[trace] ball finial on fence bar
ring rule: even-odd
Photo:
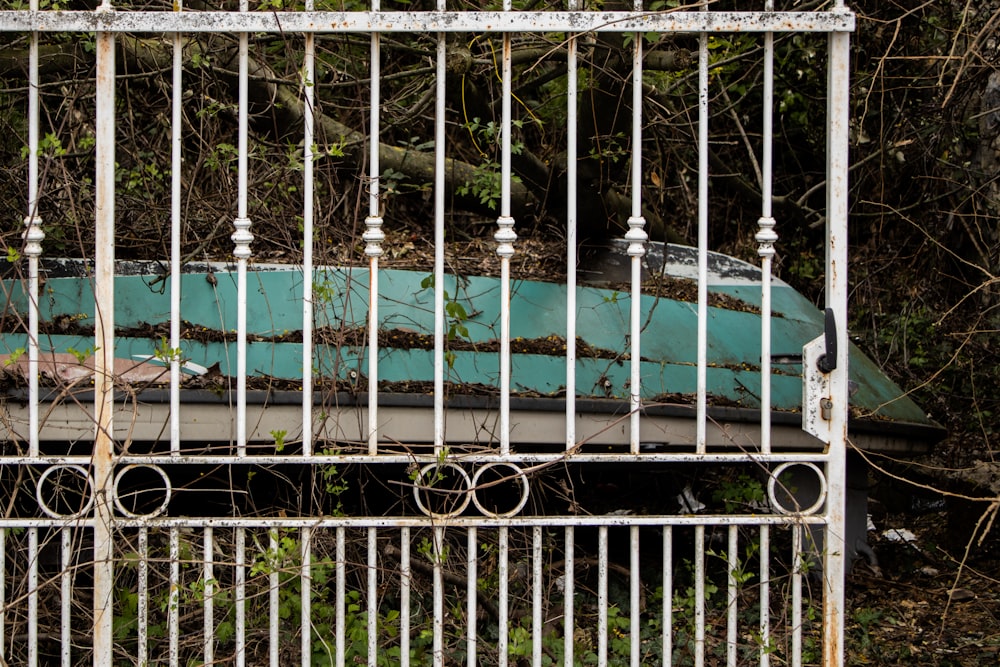
[[[493,237],[498,244],[496,254],[502,258],[509,258],[513,256],[515,252],[513,244],[517,239],[517,235],[513,229],[515,222],[513,217],[509,216],[500,216],[497,220],[498,230]]]
[[[758,221],[759,229],[755,236],[755,240],[760,244],[758,251],[759,257],[771,257],[775,254],[774,245],[778,238],[777,234],[773,229],[776,223],[773,217],[765,217],[761,216]]]
[[[233,255],[238,259],[249,259],[252,254],[250,246],[254,239],[253,235],[249,230],[251,223],[250,219],[246,217],[237,217],[234,221],[235,232],[231,235],[231,239],[235,245]]]
[[[627,221],[629,228],[624,237],[629,243],[627,254],[632,257],[642,257],[645,253],[645,244],[648,239],[648,235],[644,229],[645,221],[644,217],[638,216],[630,216]]]
[[[365,254],[371,258],[376,258],[382,256],[383,252],[382,244],[385,239],[385,235],[381,228],[383,223],[383,218],[376,216],[368,216],[365,220],[366,230],[361,237],[366,243]]]
[[[25,230],[21,236],[25,242],[24,252],[24,256],[38,258],[42,253],[42,248],[41,244],[45,237],[45,234],[41,226],[42,220],[40,216],[34,215],[24,217]]]

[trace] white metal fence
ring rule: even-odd
[[[256,10],[243,0],[236,11],[101,6],[91,11],[56,11],[33,1],[27,10],[0,11],[0,31],[30,42],[26,112],[28,177],[23,256],[27,300],[26,399],[6,399],[2,472],[11,493],[0,533],[0,653],[7,664],[294,664],[730,664],[841,664],[843,654],[844,494],[847,397],[846,280],[848,55],[853,16],[839,1],[824,11],[775,11],[770,0],[755,10],[719,11],[709,4],[665,10],[592,11],[571,3],[561,11],[484,10],[384,11],[318,11],[310,0],[301,11]],[[619,416],[591,416],[572,390],[560,398],[559,445],[537,446],[511,384],[511,292],[518,223],[512,216],[512,40],[520,33],[557,33],[565,48],[567,137],[575,137],[579,103],[577,44],[599,32],[632,33],[630,216],[626,238],[632,268],[627,409]],[[643,208],[643,36],[652,32],[698,36],[698,264],[696,388],[690,438],[672,447],[651,447],[641,368],[645,317],[638,296],[646,235]],[[708,304],[709,145],[712,140],[710,36],[754,33],[764,71],[759,248],[762,269],[759,427],[751,447],[729,448],[711,410],[707,378],[711,319]],[[827,33],[826,294],[836,347],[821,339],[806,352],[806,429],[825,444],[818,448],[787,446],[771,418],[770,274],[778,230],[771,208],[774,39],[793,33]],[[238,41],[238,200],[231,216],[237,294],[233,396],[206,407],[188,402],[182,384],[182,182],[185,39],[205,33],[233,34]],[[365,385],[358,401],[330,407],[315,385],[314,307],[314,94],[316,38],[333,34],[363,35],[370,43],[369,191],[363,253],[369,266]],[[116,41],[136,32],[164,37],[172,48],[170,254],[162,260],[171,299],[167,394],[164,408],[127,394],[115,363],[115,239],[122,231],[116,206],[116,148],[123,111],[116,98]],[[436,111],[433,246],[433,401],[408,408],[380,389],[380,272],[388,263],[380,163],[380,41],[413,32],[433,40]],[[449,316],[445,276],[446,42],[452,32],[496,38],[502,149],[494,260],[499,266],[497,400],[470,407],[447,401]],[[249,216],[250,41],[257,34],[302,37],[303,122],[301,388],[293,405],[259,403],[247,367],[247,301],[255,293],[253,223]],[[92,393],[55,392],[39,379],[50,350],[39,328],[44,304],[43,223],[39,213],[39,39],[45,33],[93,37],[96,80],[93,273],[94,327]],[[638,484],[639,473],[741,463],[765,472],[772,507],[716,514],[662,511],[590,514],[573,507],[569,485],[590,475],[607,476],[609,487]],[[577,144],[567,141],[565,387],[576,387]],[[821,492],[812,508],[775,507],[777,481],[789,465],[805,465],[820,481]],[[243,504],[252,476],[265,473],[302,492],[301,504]],[[219,508],[178,503],[180,493],[206,475],[221,485]],[[142,428],[163,431],[162,445],[129,448]],[[610,429],[622,435],[619,444],[589,447]],[[270,409],[281,410],[280,436],[266,426]],[[467,435],[459,422],[472,413],[482,428]],[[318,486],[328,491],[326,504],[307,501]],[[816,360],[826,348],[837,357],[818,370]],[[218,436],[199,441],[207,420]],[[385,493],[410,507],[376,500]],[[80,436],[81,414],[92,432]],[[822,568],[806,555],[817,548]]]

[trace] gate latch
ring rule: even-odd
[[[833,405],[829,374],[837,368],[837,346],[836,323],[833,309],[827,308],[825,312],[823,335],[803,345],[802,368],[803,373],[802,384],[803,395],[802,412],[802,429],[829,445],[830,439],[829,420]]]

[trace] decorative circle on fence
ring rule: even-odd
[[[74,464],[50,466],[42,472],[36,485],[36,499],[41,510],[50,518],[63,519],[75,519],[86,515],[91,509],[94,503],[94,482],[88,471],[82,466]]]
[[[512,463],[503,462],[487,463],[477,469],[472,479],[472,501],[483,515],[495,518],[508,518],[517,515],[525,506],[530,492],[528,479],[522,469]],[[510,501],[512,492],[517,494],[517,501],[510,509],[503,511],[499,508]]]
[[[120,513],[131,518],[154,518],[164,513],[169,505],[172,493],[172,486],[166,472],[158,466],[147,464],[130,464],[119,470],[115,477],[113,491],[114,504]],[[133,487],[125,495],[129,499],[130,509],[125,506],[120,489],[120,485],[127,474],[131,479],[125,481]],[[162,487],[151,487],[146,484],[150,476],[146,471],[151,471],[162,480]],[[141,507],[150,504],[148,497],[152,497],[153,509],[148,512],[135,511]],[[162,494],[162,498],[157,506],[155,502]]]
[[[824,472],[814,463],[790,461],[778,465],[770,474],[767,485],[768,497],[771,505],[778,513],[786,515],[808,515],[816,513],[824,505],[827,495],[827,483]],[[796,467],[804,468],[812,472],[816,479],[817,485],[815,489],[803,497],[800,485],[800,493],[796,495],[791,487],[779,479]],[[801,503],[808,502],[813,501],[810,505],[803,507]]]
[[[430,463],[422,467],[414,478],[413,494],[418,507],[425,515],[433,517],[453,517],[462,514],[470,502],[471,481],[467,472],[455,463]]]

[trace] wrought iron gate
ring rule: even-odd
[[[24,402],[9,393],[4,408],[2,473],[10,497],[0,533],[0,654],[7,664],[238,664],[723,664],[841,664],[843,652],[845,453],[847,418],[846,258],[849,36],[855,19],[839,0],[824,11],[776,11],[772,0],[753,10],[721,11],[710,3],[672,8],[662,3],[615,12],[584,9],[574,0],[559,10],[458,10],[441,0],[434,11],[382,11],[377,0],[365,11],[320,11],[315,0],[292,12],[240,2],[238,11],[189,10],[176,1],[70,11],[33,0],[28,8],[0,12],[0,30],[30,43],[27,97],[27,201],[22,264],[26,345],[16,364],[26,364]],[[628,371],[622,400],[595,401],[578,377],[577,141],[566,142],[566,281],[559,385],[575,389],[550,398],[525,395],[512,380],[512,308],[518,285],[518,223],[512,212],[513,42],[520,34],[548,34],[565,69],[567,137],[578,134],[578,44],[609,33],[631,35],[631,136],[622,138],[631,171],[627,243],[631,287],[615,293],[630,323],[618,360]],[[697,38],[697,251],[692,406],[682,419],[657,412],[644,368],[648,311],[640,297],[647,234],[641,193],[653,156],[643,155],[644,37],[653,33]],[[750,438],[735,437],[712,407],[709,351],[715,332],[709,300],[709,161],[713,111],[710,92],[716,35],[754,35],[765,111],[760,131],[760,357],[743,360],[760,374],[758,417]],[[772,414],[771,270],[780,225],[771,211],[775,40],[806,33],[825,34],[827,88],[826,221],[826,301],[830,326],[805,350],[803,425],[814,441]],[[185,69],[193,67],[187,40],[211,33],[238,38],[236,177],[239,195],[233,213],[232,391],[196,400],[186,387],[185,262],[180,250]],[[52,364],[42,230],[60,222],[39,215],[40,179],[39,37],[44,32],[92,40],[96,69],[95,243],[83,282],[92,286],[93,348],[82,393],[40,381]],[[123,381],[115,318],[123,306],[114,252],[121,211],[116,211],[116,128],[125,114],[116,99],[116,42],[139,32],[168,42],[173,80],[164,117],[172,135],[169,255],[157,270],[170,298],[169,329],[146,361],[165,367],[163,399]],[[434,264],[425,269],[433,379],[418,401],[386,388],[384,360],[388,248],[380,128],[381,41],[403,33],[423,33],[432,44],[436,133],[433,138]],[[290,391],[259,393],[248,348],[257,344],[247,303],[259,291],[249,185],[251,78],[264,76],[249,51],[255,36],[276,34],[301,40],[302,164],[300,323],[301,379]],[[490,344],[477,359],[492,358],[493,394],[476,398],[452,386],[458,283],[445,272],[447,39],[458,32],[496,41],[501,151],[494,254],[499,276]],[[327,348],[315,342],[324,268],[314,266],[316,40],[343,33],[367,39],[371,86],[366,227],[351,288],[364,335]],[[673,470],[727,465],[761,478],[764,497],[749,509],[706,514],[685,487],[677,510],[665,511],[665,484],[647,482]],[[257,475],[301,491],[301,503],[244,502]],[[819,491],[806,508],[789,501],[781,480],[792,467],[813,476]],[[202,478],[228,481],[217,507],[182,501]],[[359,364],[338,366],[337,394],[324,379],[322,355],[351,349]],[[632,484],[649,495],[625,513],[615,511],[613,496]],[[580,507],[572,486],[596,480],[601,503]],[[198,280],[219,280],[217,267]]]

